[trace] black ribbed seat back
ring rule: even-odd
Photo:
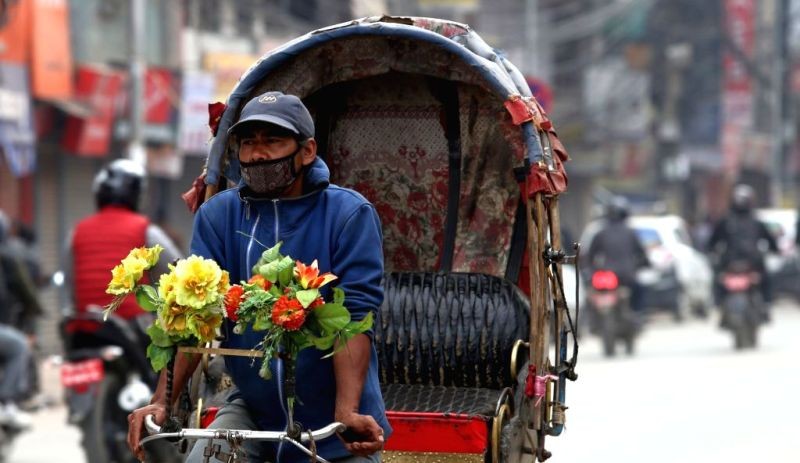
[[[385,297],[375,331],[375,339],[379,358],[381,381],[386,384],[416,384],[467,387],[499,388],[511,385],[510,370],[511,350],[516,339],[527,339],[529,314],[529,306],[524,294],[508,281],[501,278],[483,274],[451,273],[400,272],[386,274],[384,280]]]

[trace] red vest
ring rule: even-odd
[[[112,277],[111,271],[132,249],[146,244],[146,230],[150,223],[147,217],[118,206],[109,206],[102,209],[97,213],[79,222],[75,229],[72,241],[73,265],[73,275],[75,287],[76,309],[79,313],[85,311],[87,306],[94,305],[105,306],[112,301],[113,296],[104,292]],[[115,312],[119,316],[129,320],[145,312],[136,303],[135,298],[131,294]],[[142,281],[146,284],[149,280],[146,274]]]

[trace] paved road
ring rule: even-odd
[[[729,334],[716,330],[715,321],[690,321],[678,326],[668,319],[655,320],[640,340],[638,354],[632,358],[604,359],[600,353],[599,342],[591,337],[582,344],[578,382],[569,385],[567,427],[562,437],[548,439],[548,447],[553,453],[552,462],[681,463],[754,461],[776,463],[800,462],[800,365],[800,307],[784,303],[776,309],[773,323],[763,330],[761,347],[755,351],[735,354]],[[66,425],[63,406],[37,413],[34,429],[20,438],[9,461],[14,463],[85,462],[79,447],[79,435],[76,428]],[[49,394],[59,398],[57,367],[47,364],[44,369]]]
[[[567,426],[562,436],[550,440],[547,447],[553,452],[552,462],[674,463],[754,461],[776,463],[800,461],[800,320],[800,307],[781,301],[775,312],[773,322],[761,332],[761,346],[755,351],[734,353],[731,335],[716,328],[716,319],[705,322],[695,321],[677,325],[667,319],[657,320],[641,338],[637,355],[632,358],[604,359],[601,354],[599,342],[591,337],[582,345],[578,382],[569,384]]]

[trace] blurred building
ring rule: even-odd
[[[97,170],[112,159],[128,155],[131,141],[140,142],[145,148],[148,176],[148,197],[143,211],[168,231],[187,250],[193,218],[179,196],[202,171],[209,140],[207,103],[225,100],[242,73],[265,52],[294,37],[320,27],[366,15],[383,14],[386,2],[375,0],[302,1],[274,0],[183,0],[166,2],[149,0],[5,0],[0,17],[0,207],[12,217],[34,224],[40,238],[45,270],[61,268],[61,252],[76,221],[96,210],[90,186]],[[48,292],[45,303],[51,312],[44,327],[49,353],[60,348],[56,330],[59,306],[67,302]],[[140,80],[131,77],[138,56],[146,67]],[[138,23],[132,14],[138,4],[144,7],[144,20]],[[131,114],[141,114],[141,124],[132,123]],[[135,37],[142,37],[140,51],[134,48]]]

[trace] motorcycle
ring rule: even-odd
[[[61,380],[68,408],[68,423],[81,427],[83,447],[89,463],[102,462],[132,463],[138,461],[128,449],[126,440],[128,427],[127,416],[131,411],[148,403],[157,383],[158,377],[151,369],[145,353],[149,341],[145,332],[146,322],[142,317],[129,321],[110,314],[105,321],[101,307],[90,307],[85,312],[68,315],[62,321],[61,328],[65,357],[61,370]]]
[[[722,319],[721,326],[733,333],[735,350],[756,347],[757,343],[757,331],[762,319],[763,303],[759,290],[761,278],[760,274],[752,269],[752,266],[745,262],[733,262],[719,275],[721,287],[723,291],[722,308]]]
[[[638,333],[638,327],[632,310],[630,306],[630,289],[621,285],[617,276],[613,271],[600,269],[593,272],[591,276],[591,287],[588,297],[590,309],[590,320],[593,333],[601,337],[605,356],[610,357],[615,355],[617,341],[623,341],[627,355],[633,355],[635,348],[635,338]]]

